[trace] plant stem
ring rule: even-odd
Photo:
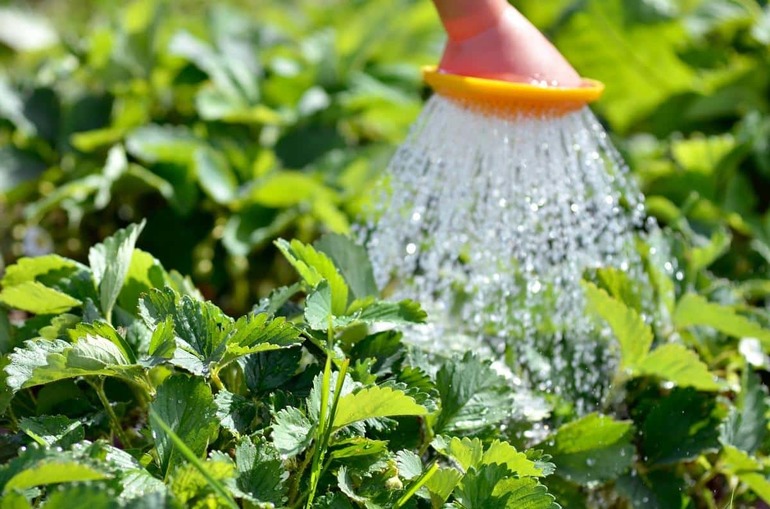
[[[299,491],[299,485],[304,472],[310,462],[315,454],[316,444],[313,444],[306,454],[295,473],[292,480],[288,493],[289,507],[299,507],[301,500],[305,498],[296,499]]]
[[[119,420],[113,409],[111,404],[106,395],[104,389],[104,379],[100,377],[95,381],[88,379],[85,380],[93,387],[107,414],[113,431],[118,437],[125,449],[133,448],[130,439],[123,429]]]
[[[224,385],[221,380],[218,373],[219,373],[218,370],[212,370],[211,375],[211,379],[214,384],[219,391],[226,390]]]
[[[396,503],[393,509],[399,509],[423,486],[427,483],[438,470],[439,466],[437,461],[434,461],[427,471],[424,472],[408,489]]]
[[[423,419],[423,422],[425,426],[425,431],[424,442],[420,448],[419,452],[419,456],[423,456],[427,451],[431,444],[435,436],[432,425],[430,421],[430,416],[426,415]]]
[[[13,431],[18,431],[19,429],[19,423],[11,405],[9,403],[7,410],[7,414],[10,420],[13,427]]]
[[[214,478],[208,471],[203,463],[187,446],[184,442],[159,415],[150,409],[149,416],[150,420],[157,424],[169,437],[176,447],[179,452],[183,455],[204,478],[212,489],[226,502],[226,505],[232,509],[239,509],[239,507],[231,495],[219,480]]]
[[[319,466],[323,458],[325,451],[325,445],[323,441],[326,435],[328,399],[330,389],[332,361],[330,352],[327,352],[327,356],[324,371],[322,378],[321,395],[319,418],[319,422],[316,434],[316,449],[313,457],[310,478],[310,488],[305,508],[310,509],[312,505],[316,491],[320,475]]]

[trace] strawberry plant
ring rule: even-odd
[[[425,318],[417,302],[388,302],[375,288],[365,253],[344,236],[319,234],[346,231],[365,205],[365,194],[422,104],[418,65],[435,62],[441,48],[439,23],[428,0],[225,2],[205,9],[198,0],[136,0],[120,6],[95,0],[85,2],[35,2],[36,10],[18,10],[23,1],[0,6],[0,29],[0,431],[0,507],[132,507],[445,508],[756,509],[770,506],[768,392],[770,367],[768,157],[770,5],[764,0],[551,0],[517,0],[516,5],[547,34],[583,75],[605,81],[607,93],[595,109],[647,194],[647,209],[665,229],[639,246],[654,290],[646,303],[624,273],[599,268],[586,276],[587,312],[596,319],[596,346],[618,365],[568,366],[544,351],[529,369],[551,370],[551,387],[527,388],[512,349],[498,358],[428,353],[414,346]],[[578,394],[569,378],[583,369],[601,370],[604,378],[597,394]],[[577,412],[576,398],[592,402],[587,412]]]
[[[186,278],[166,270],[149,254],[134,247],[144,224],[124,229],[89,250],[89,266],[55,255],[24,259],[9,267],[3,279],[0,302],[14,314],[2,313],[3,390],[0,402],[4,418],[0,487],[4,502],[15,507],[66,507],[74,499],[107,507],[437,507],[558,507],[540,480],[554,471],[547,455],[537,450],[516,450],[495,428],[512,417],[513,408],[508,383],[485,362],[470,355],[433,364],[404,346],[398,327],[421,323],[426,317],[417,303],[380,301],[363,249],[341,236],[326,237],[315,247],[295,241],[277,244],[302,279],[297,285],[278,289],[244,316],[234,320],[199,295]],[[302,309],[290,299],[301,292],[305,297]]]

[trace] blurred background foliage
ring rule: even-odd
[[[155,254],[167,268],[191,274],[204,293],[234,313],[241,313],[271,289],[293,277],[270,243],[277,235],[310,240],[323,231],[347,232],[361,213],[373,184],[419,111],[427,92],[421,84],[419,66],[438,61],[444,37],[431,3],[426,0],[163,1],[137,0],[124,4],[105,1],[18,1],[0,6],[0,252],[5,265],[22,256],[52,251],[82,259],[88,246],[130,222],[149,219],[141,247]],[[595,107],[647,193],[649,211],[684,239],[687,250],[677,255],[687,263],[711,265],[715,274],[738,281],[755,300],[766,296],[770,240],[770,7],[765,0],[519,0],[515,4],[549,36],[583,75],[605,81],[608,92]]]

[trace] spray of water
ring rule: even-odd
[[[578,392],[597,394],[612,363],[605,344],[597,343],[595,325],[586,317],[584,296],[580,282],[587,269],[612,266],[643,279],[642,263],[635,247],[634,232],[645,226],[643,199],[601,125],[587,108],[558,117],[527,114],[495,116],[434,95],[389,166],[375,221],[369,227],[367,243],[380,287],[392,286],[397,297],[415,298],[427,307],[434,320],[417,335],[429,349],[487,350],[499,357],[501,347],[513,352],[514,362],[539,388],[558,392],[570,385]]]

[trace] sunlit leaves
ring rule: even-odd
[[[637,312],[590,283],[585,283],[590,310],[602,317],[609,325],[620,344],[621,366],[630,376],[651,376],[672,382],[682,387],[692,387],[707,391],[714,391],[720,388],[715,378],[695,352],[680,344],[664,344],[650,351],[654,337],[651,326],[645,323]]]
[[[216,409],[210,387],[201,379],[180,375],[175,375],[166,380],[158,389],[157,396],[151,407],[188,447],[192,452],[200,457],[204,455],[208,444],[216,435],[219,426],[216,417]],[[152,429],[158,454],[160,470],[167,476],[175,466],[184,463],[184,456],[177,450],[171,437],[160,427],[153,425]]]
[[[339,403],[332,426],[337,429],[361,420],[381,417],[404,416],[418,416],[427,414],[427,410],[404,392],[387,387],[373,387],[341,397]]]
[[[433,428],[439,433],[454,431],[467,431],[476,430],[499,423],[511,413],[512,409],[511,395],[506,380],[492,370],[489,362],[482,361],[469,353],[462,358],[446,362],[439,370],[436,376],[436,387],[440,396],[441,408]]]
[[[582,484],[598,481],[605,481],[618,476],[629,469],[634,460],[635,450],[631,441],[633,424],[627,421],[617,421],[610,417],[593,413],[564,425],[542,445],[545,451],[553,456],[553,462],[558,465],[557,474]]]
[[[93,246],[89,252],[89,261],[99,292],[102,312],[109,319],[129,271],[136,242],[146,223],[131,225],[126,229],[118,231],[114,236],[110,237],[100,244]]]
[[[30,340],[9,355],[10,363],[6,368],[8,386],[15,391],[28,387],[45,384],[69,378],[96,376],[114,377],[138,385],[151,393],[143,368],[130,362],[110,340],[97,336],[86,336],[71,344],[61,340]]]

